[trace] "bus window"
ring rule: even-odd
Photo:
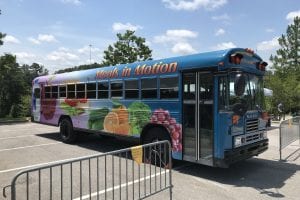
[[[86,84],[87,90],[87,98],[90,99],[95,99],[96,97],[96,83],[88,83]]]
[[[226,110],[227,104],[227,93],[228,89],[227,84],[227,76],[224,76],[219,78],[219,99],[218,97],[219,101],[219,110]]]
[[[34,96],[36,99],[40,99],[40,88],[35,88],[34,91]]]
[[[163,99],[173,99],[178,98],[178,77],[171,77],[167,78],[161,78],[160,81],[160,98]]]
[[[141,82],[141,92],[142,92],[141,94],[143,99],[150,99],[157,98],[157,79],[155,78],[151,79],[142,79]]]
[[[128,80],[130,81],[125,81],[125,99],[138,99],[139,97],[139,89],[138,80]]]
[[[52,98],[56,98],[54,99],[58,98],[58,86],[52,86]]]
[[[80,99],[84,99],[85,97],[85,84],[76,84],[76,98]]]
[[[71,84],[73,85],[67,85],[67,98],[75,98],[75,84]]]
[[[59,86],[59,98],[66,98],[66,86]]]
[[[46,99],[51,98],[51,86],[45,86],[45,97]]]
[[[108,93],[109,87],[107,82],[102,82],[98,83],[98,99],[107,99],[108,97]]]
[[[123,83],[119,81],[120,82],[111,82],[111,98],[122,98],[123,96]]]

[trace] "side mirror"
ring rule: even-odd
[[[237,74],[235,80],[234,85],[234,89],[235,95],[240,96],[242,96],[244,94],[246,86],[246,77],[242,74]]]

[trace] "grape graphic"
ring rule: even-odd
[[[160,124],[167,128],[169,130],[172,141],[172,150],[178,152],[178,151],[182,151],[182,143],[181,145],[182,139],[182,128],[181,124],[177,123],[175,118],[172,118],[168,110],[165,110],[161,108],[159,108],[154,111],[151,117],[151,123],[158,124]]]

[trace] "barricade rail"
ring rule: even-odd
[[[48,165],[37,167],[19,172],[12,180],[11,185],[7,186],[3,188],[3,197],[9,198],[7,191],[10,187],[10,196],[11,200],[51,199],[98,199],[144,199],[163,191],[168,190],[170,199],[172,199],[172,168],[171,145],[167,140],[157,142],[96,155],[83,157]]]
[[[279,146],[280,160],[282,160],[282,150],[288,146],[289,145],[298,140],[300,145],[300,117],[298,116],[287,120],[285,120],[280,123],[279,132]]]

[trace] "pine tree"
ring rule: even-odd
[[[281,76],[286,78],[288,74],[289,74],[293,73],[298,74],[298,79],[300,82],[300,17],[296,17],[293,23],[288,26],[286,33],[286,35],[282,35],[278,40],[279,44],[282,47],[276,51],[276,55],[275,56],[271,55],[270,59],[273,63],[273,66],[277,73]]]

